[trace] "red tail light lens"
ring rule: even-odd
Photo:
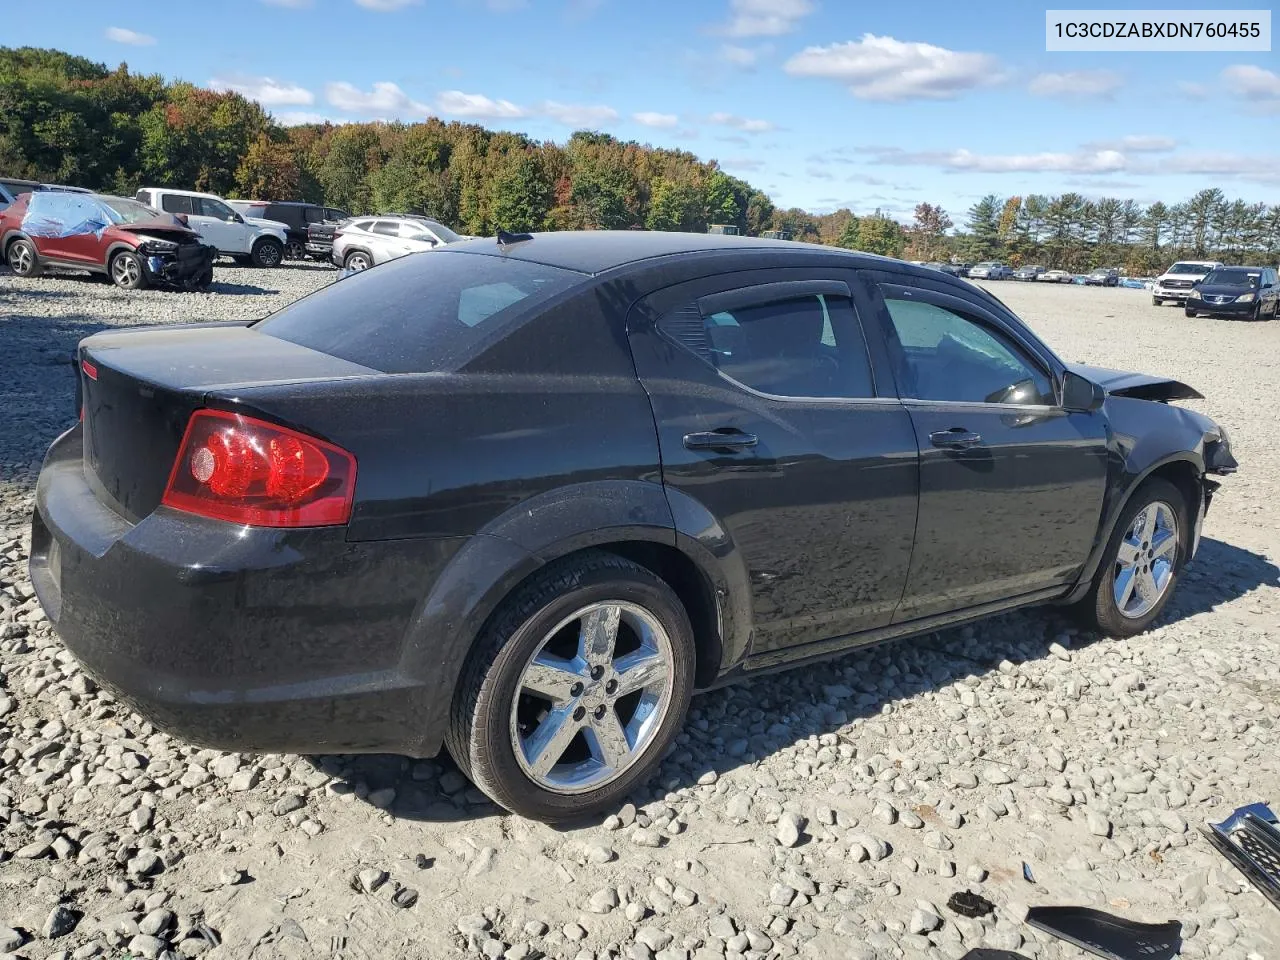
[[[248,525],[278,527],[308,527],[346,524],[350,518],[357,466],[353,455],[332,444],[261,420],[222,411],[202,410],[194,412],[189,422],[163,498],[166,506],[209,517]]]

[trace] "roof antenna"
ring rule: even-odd
[[[505,246],[513,244],[532,240],[533,236],[529,233],[510,233],[504,230],[498,229],[496,238],[498,246]]]

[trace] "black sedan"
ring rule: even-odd
[[[761,671],[1038,603],[1070,604],[1093,629],[1119,637],[1144,631],[1161,613],[1196,546],[1218,475],[1235,470],[1226,433],[1205,416],[1168,402],[1200,395],[1172,380],[1065,364],[993,295],[933,270],[832,248],[736,237],[648,232],[587,232],[468,241],[429,255],[407,256],[333,284],[258,322],[204,323],[95,334],[77,348],[82,419],[52,444],[38,482],[30,571],[43,609],[86,670],[162,728],[201,744],[242,751],[450,753],[481,789],[509,810],[554,822],[618,803],[649,775],[680,727],[692,691]]]
[[[1204,314],[1222,317],[1239,317],[1254,320],[1275,319],[1280,308],[1280,282],[1275,269],[1268,267],[1251,267],[1233,266],[1216,268],[1192,288],[1186,301],[1185,314],[1189,318]]]

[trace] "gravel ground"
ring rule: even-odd
[[[214,293],[128,293],[80,279],[0,280],[0,719],[0,957],[443,957],[701,959],[960,957],[974,945],[1008,948],[1040,960],[1085,956],[1021,922],[1028,905],[1083,903],[1142,921],[1181,920],[1187,957],[1280,957],[1280,915],[1210,848],[1197,829],[1249,801],[1280,803],[1280,598],[1275,411],[1280,388],[1280,325],[1184,319],[1181,310],[1154,308],[1143,291],[994,283],[992,288],[1070,359],[1180,376],[1208,395],[1199,405],[1231,430],[1242,472],[1226,482],[1208,518],[1205,544],[1159,628],[1128,642],[1082,636],[1051,610],[1019,613],[750,682],[696,699],[684,732],[647,791],[604,821],[562,830],[500,814],[443,758],[243,756],[190,748],[165,736],[97,690],[61,648],[35,603],[25,569],[31,490],[44,447],[74,417],[68,355],[77,338],[108,325],[259,316],[332,279],[329,269],[294,267],[269,272],[219,267]],[[965,920],[944,905],[958,890],[976,891],[997,905],[993,916]]]

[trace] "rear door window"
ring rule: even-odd
[[[535,314],[539,305],[587,279],[583,274],[526,261],[443,250],[426,257],[403,257],[336,282],[256,323],[254,330],[387,373],[455,372]]]
[[[399,227],[395,222],[389,221],[376,221],[373,225],[371,232],[381,235],[396,237],[400,237]]]
[[[163,194],[161,197],[161,208],[166,212],[177,214],[193,214],[193,209],[192,198],[188,196],[176,194]]]

